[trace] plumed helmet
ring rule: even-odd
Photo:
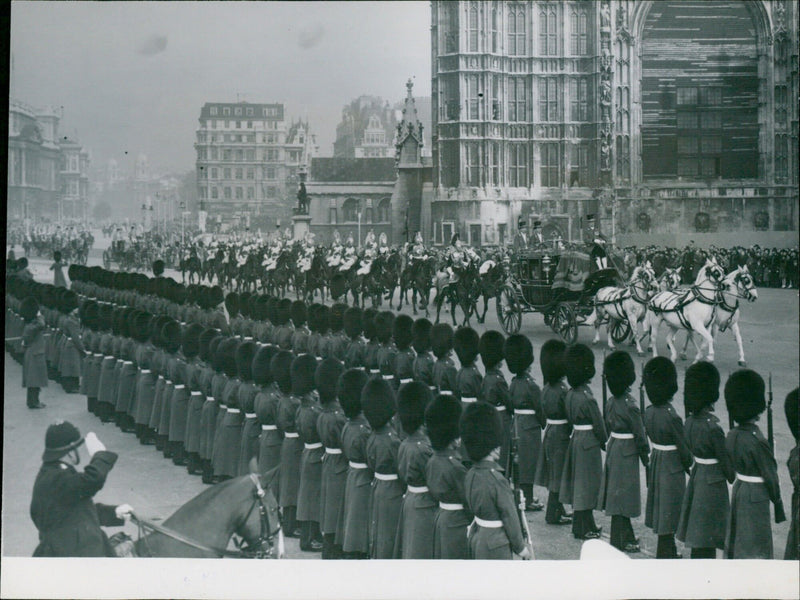
[[[540,364],[543,376],[544,383],[553,385],[559,382],[565,375],[565,364],[564,357],[566,349],[566,344],[562,341],[558,339],[551,339],[546,341],[542,347],[540,354]]]
[[[240,380],[248,382],[253,380],[252,362],[258,346],[252,341],[245,341],[238,345],[235,356],[237,368],[237,373]]]
[[[285,394],[291,393],[292,389],[292,385],[291,368],[293,360],[293,356],[290,351],[280,350],[275,353],[270,364],[270,370],[275,381],[278,385],[279,389]]]
[[[603,371],[609,389],[612,395],[619,397],[623,395],[626,391],[634,382],[636,377],[633,361],[629,353],[621,350],[617,350],[608,355],[604,360]]]
[[[346,371],[339,378],[337,384],[337,396],[344,412],[346,417],[351,419],[357,417],[361,412],[361,399],[362,391],[368,379],[366,374],[363,369],[352,368]]]
[[[48,427],[45,437],[45,450],[42,456],[43,462],[49,462],[56,461],[71,451],[79,447],[84,441],[78,429],[71,423],[67,421],[58,421]]]
[[[178,351],[181,345],[182,340],[181,327],[177,321],[170,319],[162,326],[161,335],[163,348],[169,353],[174,353]]]
[[[412,340],[412,330],[414,321],[410,316],[403,314],[399,314],[395,319],[393,325],[393,331],[392,335],[395,343],[400,350],[404,350],[410,347]]]
[[[459,327],[455,332],[453,341],[454,349],[462,367],[464,367],[474,363],[478,355],[480,338],[477,332],[471,327],[466,326],[464,327]]]
[[[431,391],[424,383],[417,381],[412,381],[401,386],[398,392],[397,405],[397,412],[403,429],[406,434],[411,435],[423,425],[425,416],[425,410],[433,398]]]
[[[301,300],[297,300],[292,302],[290,311],[292,323],[293,323],[295,327],[299,327],[305,324],[307,319],[307,310],[305,302]]]
[[[205,330],[203,326],[197,323],[193,323],[186,328],[183,334],[182,351],[185,357],[189,359],[193,359],[199,354],[200,336]]]
[[[345,334],[350,338],[356,338],[362,334],[362,310],[358,307],[350,307],[345,311],[343,321]]]
[[[319,395],[320,401],[323,404],[332,402],[336,399],[337,385],[340,377],[345,370],[341,362],[333,358],[327,358],[320,362],[315,371],[315,385]]]
[[[230,317],[234,317],[238,315],[239,311],[239,295],[235,292],[229,292],[225,298],[225,307]]]
[[[460,425],[460,437],[470,459],[475,462],[479,461],[485,458],[496,448],[502,445],[503,431],[499,415],[493,406],[484,402],[477,402],[468,405],[461,416]]]
[[[700,361],[690,366],[686,371],[684,381],[684,407],[687,415],[697,413],[707,406],[711,406],[718,400],[721,380],[719,372],[714,364],[706,361]]]
[[[516,375],[521,375],[529,369],[533,362],[533,348],[531,343],[527,336],[520,334],[515,334],[510,336],[505,340],[504,349],[504,355],[508,369],[512,373]]]
[[[798,421],[799,417],[798,412],[800,400],[800,388],[796,388],[788,393],[784,402],[784,409],[789,427],[796,441],[798,438],[798,429],[800,425]]]
[[[504,356],[503,352],[505,340],[503,336],[499,331],[493,330],[489,330],[482,335],[479,342],[479,352],[484,366],[487,370],[495,367],[503,360]]]
[[[420,354],[427,352],[431,346],[431,335],[432,323],[427,319],[423,317],[414,321],[411,332],[412,334],[412,344],[416,352]]]
[[[27,296],[21,302],[19,311],[22,318],[25,322],[30,322],[35,319],[39,311],[39,304],[33,296]]]
[[[378,313],[378,311],[373,308],[368,308],[363,310],[362,315],[362,330],[364,335],[368,340],[372,340],[376,339],[376,332],[375,319]]]
[[[278,321],[278,325],[286,325],[291,317],[292,301],[288,298],[282,298],[279,302],[277,312]]]
[[[591,349],[587,346],[583,344],[574,344],[567,349],[564,356],[565,368],[565,372],[569,385],[574,388],[584,384],[591,380],[595,374],[594,355]]]
[[[275,354],[276,348],[271,345],[260,347],[255,354],[251,365],[253,380],[257,385],[266,386],[273,382],[271,367],[271,361]]]
[[[342,331],[344,314],[348,307],[346,304],[340,303],[336,303],[331,306],[328,318],[330,330],[333,332],[337,332]]]
[[[382,343],[389,343],[391,339],[394,319],[394,314],[390,311],[381,311],[376,316],[374,320],[377,340]]]
[[[448,323],[439,323],[434,325],[431,330],[431,348],[434,355],[438,358],[444,358],[453,348],[453,342],[454,334],[453,329]]]
[[[644,386],[651,404],[657,406],[662,405],[670,401],[678,389],[677,380],[677,372],[674,363],[665,357],[655,357],[647,362],[644,368],[643,377]]]
[[[368,379],[362,390],[361,399],[361,404],[364,415],[373,430],[378,430],[387,424],[394,415],[396,408],[396,403],[394,391],[392,387],[387,381],[380,378]]]
[[[749,369],[740,369],[732,374],[728,379],[724,388],[724,394],[727,408],[729,413],[736,423],[743,424],[758,416],[766,409],[765,394],[765,383],[762,377],[754,371]]]
[[[429,439],[434,450],[438,451],[443,450],[452,442],[459,437],[459,422],[462,412],[461,403],[452,395],[439,395],[426,407],[424,419]]]
[[[292,394],[298,396],[302,396],[309,393],[314,390],[315,382],[315,375],[317,364],[315,357],[308,354],[303,354],[294,359],[291,364],[291,382]]]

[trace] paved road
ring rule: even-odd
[[[85,433],[93,429],[109,448],[120,453],[120,459],[98,499],[105,502],[129,502],[141,515],[165,518],[204,488],[200,480],[165,459],[151,447],[140,446],[132,434],[124,434],[111,424],[104,425],[85,411],[85,398],[78,395],[67,395],[55,384],[43,391],[42,398],[49,407],[43,411],[25,410],[20,367],[12,361],[6,361],[4,376],[3,509],[2,554],[8,556],[29,556],[36,546],[36,532],[28,515],[28,504],[43,445],[44,433],[48,424],[58,418],[71,420]],[[741,325],[748,365],[765,375],[771,369],[774,380],[776,449],[784,503],[788,508],[791,495],[791,484],[785,467],[788,454],[794,444],[783,413],[783,397],[798,384],[798,325],[800,319],[797,290],[761,289],[757,303],[744,307]],[[543,512],[527,514],[538,559],[577,559],[581,546],[570,534],[569,528],[545,525]],[[718,339],[717,364],[724,378],[737,368],[736,346],[731,334],[724,334]],[[540,315],[524,315],[522,332],[532,339],[537,357],[542,344],[554,334],[544,325]],[[642,517],[632,522],[644,552],[636,557],[653,556],[657,539],[644,526]],[[782,556],[789,524],[773,525],[776,556]],[[47,261],[33,259],[30,264],[36,278],[46,282],[50,277]],[[299,552],[296,540],[288,540],[288,555],[293,558],[316,558],[320,556]],[[486,324],[475,327],[480,332],[488,328],[499,328],[492,302]],[[596,517],[607,538],[611,520],[597,511]],[[674,407],[683,416],[681,374]],[[578,341],[590,342],[594,331],[581,329]],[[717,409],[726,430],[728,421],[723,401]],[[602,345],[594,349],[599,370],[603,355]],[[598,377],[592,386],[596,397],[602,397]],[[532,370],[535,380],[542,381],[537,361]],[[100,264],[99,256],[93,252],[89,264]],[[541,499],[546,499],[546,490],[536,488]],[[681,362],[678,366],[681,373],[689,363]],[[762,417],[761,426],[766,434],[766,420]],[[643,505],[646,492],[643,485]]]

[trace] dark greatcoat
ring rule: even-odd
[[[191,368],[187,386],[190,391],[190,396],[188,405],[184,446],[187,452],[199,454],[202,409],[206,399],[204,390],[203,379],[208,376],[209,367],[205,366],[203,362],[196,357],[190,366]]]
[[[63,315],[59,320],[59,326],[64,337],[64,344],[58,358],[58,371],[62,377],[70,377],[77,378],[81,376],[82,362],[85,350],[81,340],[81,330],[79,322],[76,317],[71,315]]]
[[[433,390],[435,387],[433,379],[433,366],[435,361],[434,357],[430,351],[426,351],[425,353],[416,355],[413,365],[413,375],[414,379],[423,383]]]
[[[691,548],[724,548],[725,537],[730,504],[727,482],[733,482],[735,474],[725,444],[725,437],[716,417],[707,408],[687,417],[684,425],[685,439],[692,454],[696,457],[707,459],[716,459],[718,464],[708,465],[695,462],[685,491],[676,538]]]
[[[511,412],[513,408],[511,404],[508,385],[502,372],[499,367],[487,370],[483,379],[480,397],[491,405],[499,412],[503,426],[503,436],[499,464],[505,466],[507,463],[511,438],[512,415]]]
[[[607,435],[600,411],[588,385],[584,384],[569,391],[565,399],[565,404],[568,420],[572,426],[579,425],[591,425],[591,430],[573,430],[565,458],[559,493],[560,501],[572,505],[575,511],[590,510],[596,508],[602,476],[602,462],[601,453],[605,446]]]
[[[800,446],[796,446],[791,450],[787,464],[790,476],[793,486],[793,490],[791,504],[791,522],[784,557],[785,560],[797,560],[800,555],[800,526],[798,522],[800,519]]]
[[[350,340],[345,354],[344,361],[345,369],[358,368],[364,368],[366,349],[367,348],[365,338],[358,336],[360,337]]]
[[[309,342],[310,332],[306,326],[300,326],[302,327],[295,328],[292,334],[292,353],[298,356],[309,352]]]
[[[566,384],[562,381],[555,385],[545,384],[542,393],[541,411],[546,424],[543,437],[542,448],[539,455],[535,480],[535,484],[546,488],[551,492],[558,493],[560,489],[564,463],[570,439],[572,428],[567,419],[567,414],[565,406],[565,398],[568,391]],[[546,423],[549,421],[567,421],[563,424]]]
[[[168,354],[165,377],[165,384],[162,396],[162,400],[158,420],[157,433],[168,438],[171,418],[173,396],[175,391],[175,386],[179,384],[177,380],[180,375],[180,366],[182,362],[182,356]]]
[[[70,465],[58,461],[44,462],[35,481],[30,509],[31,518],[39,531],[39,544],[33,553],[34,557],[104,557],[113,556],[113,551],[101,526],[119,526],[125,523],[115,517],[115,507],[94,503],[92,497],[103,488],[108,472],[113,468],[118,455],[107,451],[97,451],[84,471],[80,473]]]
[[[467,405],[473,401],[481,401],[482,382],[483,378],[474,364],[466,366],[462,366],[458,371],[456,377],[456,396],[462,401],[462,409],[466,409]]]
[[[398,386],[412,381],[414,377],[413,370],[413,365],[415,358],[414,350],[410,348],[406,348],[405,350],[399,350],[395,357],[395,367],[394,376]]]
[[[234,477],[238,474],[238,465],[244,416],[238,404],[238,390],[241,384],[238,378],[230,378],[226,384],[223,393],[222,402],[227,408],[220,424],[214,444],[214,451],[212,457],[212,464],[215,476]]]
[[[136,411],[134,415],[136,425],[148,425],[156,390],[157,382],[157,375],[152,368],[156,354],[156,350],[154,346],[148,344],[141,352],[138,362],[141,367],[137,380],[136,397],[134,402],[136,405]],[[145,351],[148,355],[148,359],[143,358]],[[145,359],[147,363],[143,362]]]
[[[655,444],[677,446],[677,451],[664,451],[652,449],[648,474],[648,490],[645,517],[645,526],[652,528],[656,535],[674,534],[677,530],[685,487],[685,476],[692,463],[692,457],[685,440],[683,425],[672,404],[668,403],[660,406],[649,405],[645,411],[645,427],[650,441]]]
[[[373,485],[370,515],[370,557],[376,559],[390,559],[394,557],[394,549],[400,513],[405,487],[399,478],[392,481],[381,480],[376,478]],[[400,443],[400,439],[391,425],[386,425],[380,429],[371,433],[366,445],[367,464],[373,472],[389,475],[397,473],[397,455]]]
[[[258,455],[259,472],[263,474],[280,465],[281,448],[283,440],[283,434],[277,428],[276,420],[279,398],[281,394],[274,383],[260,389],[254,399],[254,407],[260,426],[259,448]]]
[[[541,446],[543,420],[541,416],[541,394],[540,389],[528,372],[520,376],[516,376],[512,379],[509,389],[509,396],[514,409],[514,423],[517,442],[518,476],[520,484],[533,484],[535,480],[535,473]],[[535,414],[517,414],[518,410],[532,410]]]
[[[649,447],[640,411],[636,402],[627,394],[623,397],[613,397],[608,401],[605,413],[605,424],[610,437],[612,432],[620,434],[633,434],[633,439],[620,439],[612,437],[608,439],[605,465],[599,496],[599,510],[605,510],[607,515],[634,518],[641,514],[641,494],[639,461],[646,467],[649,461]]]
[[[457,370],[451,356],[447,355],[446,357],[436,360],[433,366],[432,374],[433,380],[433,384],[437,389],[439,393],[451,392],[458,400]]]
[[[297,508],[297,520],[320,522],[320,496],[321,488],[323,448],[308,448],[307,445],[313,445],[321,443],[317,428],[317,421],[322,411],[318,396],[313,392],[303,396],[297,413],[296,424],[300,439],[304,446],[301,457],[299,478]]]
[[[194,370],[194,366],[190,366],[183,357],[175,363],[175,368],[172,376],[174,385],[170,405],[168,428],[168,441],[173,442],[185,443],[186,438],[186,429],[191,391],[188,384]]]
[[[372,375],[380,373],[378,361],[378,351],[380,348],[380,344],[375,340],[367,341],[364,357],[364,368]]]
[[[101,339],[100,348],[103,355],[100,372],[98,387],[98,402],[104,403],[112,406],[114,405],[113,388],[113,373],[116,362],[115,357],[111,355],[113,343],[113,336],[109,333],[105,333]]]
[[[394,551],[394,558],[413,559],[433,559],[433,541],[434,521],[437,509],[437,503],[428,491],[420,492],[412,492],[409,488],[404,496],[401,508]],[[401,442],[398,451],[398,475],[405,485],[420,488],[427,488],[426,466],[433,453],[429,440],[422,427]]]
[[[221,389],[218,382],[221,381],[222,375],[212,370],[209,380],[207,371],[204,384],[208,386],[206,389],[206,399],[201,410],[200,425],[200,434],[198,446],[198,453],[202,459],[209,460],[212,458],[216,426],[220,410],[220,403],[214,394],[219,393],[221,398]]]
[[[346,419],[338,402],[334,401],[322,406],[322,411],[317,421],[317,431],[325,449],[325,454],[323,459],[320,498],[320,526],[322,534],[335,534],[336,543],[340,544],[344,534],[337,529],[340,514],[343,509],[344,496],[348,469],[348,461],[343,452],[335,453],[336,449],[341,451],[341,435]]]
[[[119,381],[115,400],[116,412],[124,414],[127,414],[134,399],[136,382],[138,371],[135,361],[135,357],[137,346],[133,339],[126,339],[121,347],[121,357],[123,361],[119,374]]]
[[[261,430],[257,417],[254,406],[255,397],[258,392],[259,388],[251,382],[245,382],[240,385],[238,393],[238,404],[244,416],[238,462],[238,476],[246,475],[250,472],[249,463],[252,458],[258,456],[259,450],[259,441]]]
[[[90,330],[86,330],[82,337],[86,342],[86,350],[92,353],[84,360],[84,371],[81,380],[81,393],[85,395],[89,398],[97,398],[102,355],[99,351],[100,333]]]
[[[394,378],[394,370],[395,358],[397,354],[396,346],[392,343],[387,344],[382,344],[377,351],[377,357],[378,367],[382,378],[389,381],[393,385],[394,389],[397,389],[398,383]]]
[[[457,560],[469,559],[469,546],[466,535],[467,530],[472,520],[472,515],[469,511],[465,494],[464,483],[467,471],[458,451],[453,448],[434,452],[426,466],[426,479],[431,495],[436,502],[463,506],[458,510],[438,509],[434,518],[433,537],[433,558]]]
[[[156,431],[158,427],[163,400],[164,390],[166,386],[166,375],[168,355],[161,349],[157,349],[153,358],[153,372],[157,377],[154,395],[151,406],[152,406],[148,421],[149,428]],[[101,397],[103,383],[101,370]]]
[[[48,376],[45,355],[45,344],[44,331],[45,327],[42,321],[37,319],[25,324],[22,335],[25,351],[23,365],[22,387],[27,388],[43,388],[48,386]]]
[[[277,426],[284,436],[282,443],[280,458],[280,498],[279,503],[282,508],[297,506],[300,464],[303,448],[303,444],[299,437],[291,437],[286,434],[297,434],[296,417],[301,402],[300,398],[291,394],[281,394],[278,405],[277,418]]]
[[[352,464],[367,465],[367,454],[366,445],[371,433],[370,427],[362,413],[355,418],[348,420],[343,427],[341,436],[343,452],[350,465],[348,470],[345,488],[343,508],[337,526],[337,531],[342,533],[342,546],[344,552],[357,552],[365,554],[369,553],[369,533],[372,472],[370,468],[354,468]]]

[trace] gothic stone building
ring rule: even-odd
[[[798,241],[798,2],[794,0],[758,0],[648,1],[644,0],[538,1],[432,1],[433,175],[429,237],[441,244],[456,230],[472,244],[504,244],[512,237],[519,216],[544,220],[546,236],[560,234],[566,239],[578,239],[587,214],[597,214],[602,231],[619,245],[656,243],[682,246],[691,239],[702,245],[719,244],[795,245]]]

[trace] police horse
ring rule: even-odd
[[[677,351],[673,342],[675,336],[680,329],[699,333],[703,339],[695,357],[695,363],[702,357],[703,348],[707,347],[707,360],[712,363],[714,359],[713,338],[710,331],[718,301],[718,295],[722,288],[724,273],[723,268],[714,260],[708,259],[698,272],[693,285],[685,290],[659,292],[652,297],[648,304],[648,321],[654,357],[658,355],[656,340],[659,326],[662,322],[667,324],[668,328],[666,339],[670,352],[670,357],[673,362],[677,359]]]

